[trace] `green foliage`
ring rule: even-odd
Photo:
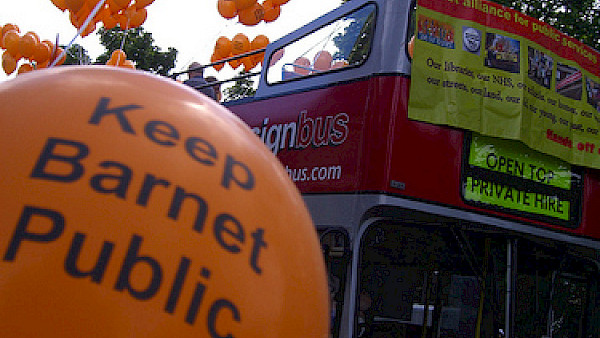
[[[496,0],[494,2],[510,7],[549,24],[561,31],[569,35],[600,51],[600,15],[600,2],[596,0],[547,0],[543,1],[535,0]]]
[[[166,76],[171,69],[174,68],[177,55],[177,49],[169,47],[167,52],[162,52],[160,47],[153,45],[154,41],[151,33],[145,32],[142,27],[135,28],[123,31],[118,28],[114,28],[109,30],[102,28],[97,33],[100,37],[101,44],[106,48],[105,52],[97,58],[95,64],[104,64],[110,57],[113,51],[117,49],[122,49],[126,54],[128,59],[135,63],[137,69],[149,71],[161,75]]]
[[[257,90],[254,87],[254,81],[248,78],[242,78],[236,80],[234,85],[228,88],[224,88],[224,101],[231,101],[247,97],[253,96]],[[241,71],[238,75],[243,75],[249,72],[245,71]]]
[[[66,65],[84,65],[91,64],[91,59],[87,52],[81,45],[77,44],[73,44],[67,50],[66,59],[64,63]],[[62,49],[67,48],[63,44]]]

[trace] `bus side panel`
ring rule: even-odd
[[[351,83],[295,93],[283,96],[254,101],[249,103],[229,106],[228,108],[250,125],[256,133],[279,159],[302,193],[349,192],[360,190],[364,187],[360,167],[364,154],[366,115],[370,113],[368,103],[369,81],[359,81]]]

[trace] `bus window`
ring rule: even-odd
[[[339,337],[339,333],[343,308],[344,292],[344,287],[346,283],[347,269],[350,259],[350,251],[348,235],[345,230],[336,228],[330,228],[325,230],[319,231],[320,241],[324,256],[328,277],[330,295],[331,317],[330,329],[331,331],[330,337],[335,338]]]
[[[369,227],[361,240],[357,297],[354,337],[498,337],[504,328],[506,264],[506,239],[493,239],[487,235],[454,228],[450,225],[424,226],[419,227],[401,224],[388,224],[382,223]]]
[[[598,319],[598,282],[599,276],[596,264],[568,255],[568,248],[545,246],[519,240],[517,251],[517,273],[515,287],[516,293],[514,337],[552,337],[556,338],[579,337],[598,337],[600,333]]]
[[[376,8],[375,4],[369,4],[279,49],[272,54],[267,71],[267,83],[272,84],[284,81],[328,72],[347,67],[361,65],[367,58],[370,51],[374,28]]]

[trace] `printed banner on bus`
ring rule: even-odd
[[[522,141],[533,149],[558,157],[572,164],[600,168],[600,53],[538,20],[492,2],[473,0],[419,0],[416,15],[416,26],[411,91],[409,105],[409,118],[422,121],[467,129],[491,136]]]

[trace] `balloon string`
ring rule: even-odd
[[[100,0],[92,10],[73,38],[68,44],[58,57],[55,58],[49,67],[55,66],[59,61],[61,59],[65,56],[68,50],[72,45],[77,38],[88,26],[92,20],[105,3],[106,0]]]

